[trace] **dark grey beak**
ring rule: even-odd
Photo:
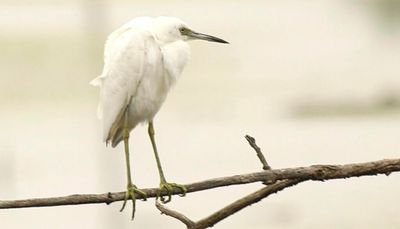
[[[205,34],[199,33],[192,31],[189,36],[194,39],[198,39],[203,40],[214,42],[221,43],[229,44],[230,43],[226,41],[217,37]]]

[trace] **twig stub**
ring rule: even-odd
[[[246,135],[245,137],[251,147],[255,150],[257,155],[263,166],[263,170],[270,170],[271,168],[268,164],[260,148],[261,147],[258,147],[256,143],[255,138],[251,137],[250,135]]]

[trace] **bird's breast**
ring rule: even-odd
[[[189,54],[190,52],[189,47],[185,42],[181,41],[182,42],[176,42],[161,46],[158,50],[147,50],[146,59],[147,67],[144,68],[144,76],[139,84],[136,95],[134,96],[130,106],[130,112],[139,122],[151,120],[159,110],[166,98],[168,93],[179,77],[189,58]]]

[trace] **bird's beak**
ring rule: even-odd
[[[189,37],[193,39],[197,39],[209,41],[213,42],[229,44],[230,43],[226,41],[217,37],[209,35],[196,32],[192,31],[188,35]]]

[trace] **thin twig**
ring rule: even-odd
[[[160,211],[161,213],[174,218],[180,221],[186,225],[188,229],[189,228],[192,228],[195,224],[196,223],[184,215],[183,214],[171,209],[167,208],[167,207],[156,200],[156,206]]]
[[[247,207],[267,197],[272,194],[276,193],[288,187],[291,187],[303,181],[298,179],[294,179],[292,180],[287,180],[279,181],[273,184],[263,188],[244,197],[232,203],[218,211],[207,217],[195,223],[195,225],[190,229],[201,229],[211,227],[217,223],[239,211],[246,207]]]
[[[185,185],[188,193],[209,189],[226,186],[260,182],[273,183],[280,180],[292,179],[311,180],[315,180],[319,181],[324,180],[376,175],[381,174],[388,174],[400,171],[400,159],[388,159],[384,160],[363,163],[340,165],[317,165],[306,167],[302,167],[282,169],[267,170],[259,172],[211,179],[203,181]],[[120,192],[116,193],[92,194],[83,194],[49,198],[42,198],[19,200],[0,201],[0,209],[15,208],[38,207],[87,204],[93,204],[104,203],[109,204],[116,201],[120,201],[124,199],[125,192]],[[148,198],[152,198],[156,197],[158,188],[151,188],[149,189],[141,189],[146,193]],[[181,190],[175,188],[173,194],[181,194]],[[164,189],[162,195],[166,194]],[[139,200],[142,197],[136,196]]]
[[[249,135],[244,136],[252,148],[256,151],[257,155],[261,162],[263,166],[263,170],[270,170],[271,168],[268,164],[261,150],[257,145],[255,139]]]

